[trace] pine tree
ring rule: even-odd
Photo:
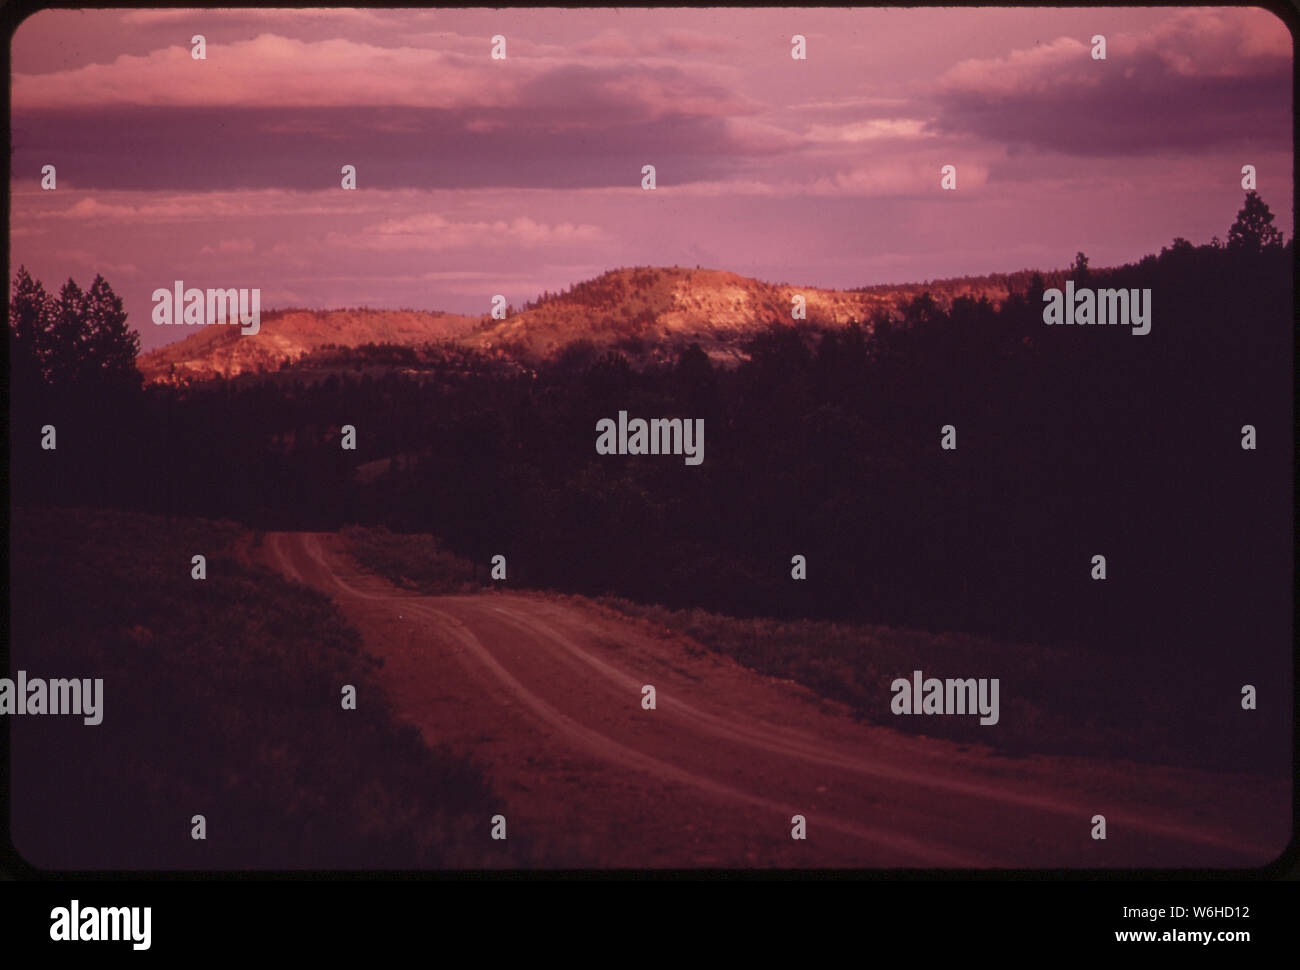
[[[14,281],[10,306],[9,328],[11,371],[14,389],[38,386],[44,382],[53,308],[53,301],[40,282],[32,278],[25,267],[20,267]]]
[[[101,381],[123,386],[139,386],[141,379],[135,363],[140,347],[140,335],[127,326],[127,318],[121,298],[116,295],[102,275],[97,275],[84,301],[89,352],[81,360],[82,377],[90,380]]]
[[[53,302],[49,334],[50,338],[45,359],[45,370],[47,382],[57,387],[66,387],[76,382],[81,372],[81,360],[87,349],[89,331],[84,318],[85,308],[85,294],[73,279],[69,278],[60,290],[58,296]]]
[[[1282,232],[1272,225],[1275,216],[1254,190],[1247,192],[1244,206],[1237,215],[1236,221],[1230,229],[1227,245],[1229,249],[1258,255],[1264,249],[1282,246]]]

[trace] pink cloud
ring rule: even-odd
[[[805,136],[808,141],[841,144],[851,144],[888,139],[915,138],[931,137],[925,131],[926,120],[911,118],[874,118],[838,124],[817,124],[810,126]]]
[[[936,88],[943,92],[979,93],[987,96],[1008,95],[1021,96],[1080,85],[1095,86],[1101,83],[1101,76],[1094,68],[1090,56],[1090,46],[1077,38],[1062,37],[1027,50],[1016,50],[999,58],[963,60],[938,77]]]
[[[468,246],[532,246],[598,242],[606,237],[603,229],[591,224],[576,225],[571,222],[547,224],[525,216],[491,221],[451,221],[438,214],[421,214],[402,218],[391,219],[363,228],[360,233],[349,236],[350,244],[359,248],[395,251],[436,250]],[[343,245],[343,240],[331,236],[325,242]]]
[[[219,241],[215,246],[205,245],[200,250],[201,255],[240,255],[254,253],[255,245],[253,239],[227,239]]]
[[[536,73],[527,63],[511,65],[512,71],[488,58],[486,45],[481,55],[410,47],[382,47],[338,38],[307,42],[266,32],[251,40],[207,45],[207,60],[193,60],[189,46],[170,46],[142,56],[121,55],[110,64],[94,64],[46,74],[15,74],[12,99],[14,111],[114,105],[190,105],[247,107],[266,104],[303,107],[338,105],[392,105],[444,108],[516,104],[521,83]]]
[[[957,194],[983,187],[988,182],[989,170],[988,165],[951,158],[941,162],[939,155],[926,162],[918,160],[909,162],[891,161],[839,172],[831,176],[815,179],[805,186],[804,191],[811,195],[854,196],[874,196],[929,195],[936,197],[965,198]],[[957,190],[953,193],[940,188],[941,170],[944,164],[954,164],[957,170]]]
[[[123,54],[109,63],[93,63],[51,73],[13,75],[12,105],[15,112],[81,109],[104,106],[198,106],[210,108],[383,106],[464,110],[535,107],[539,92],[550,92],[553,77],[563,78],[566,114],[577,118],[580,104],[625,104],[633,117],[697,116],[724,117],[756,110],[755,102],[730,89],[736,72],[724,65],[691,65],[645,58],[630,60],[620,51],[575,64],[572,50],[556,47],[539,56],[528,56],[526,44],[514,44],[504,62],[491,59],[489,39],[441,33],[429,46],[381,46],[338,37],[310,41],[263,32],[254,38],[223,43],[208,39],[205,60],[194,60],[189,45],[175,44],[140,55]],[[285,131],[302,122],[279,122],[276,131]],[[687,43],[684,32],[665,47]]]
[[[641,56],[671,53],[721,53],[736,49],[738,45],[732,38],[679,28],[670,28],[665,30],[640,32],[630,34],[625,31],[607,30],[579,44],[577,48],[581,53],[611,56]]]
[[[1179,11],[1149,31],[1139,32],[1097,30],[1106,40],[1107,60],[1095,61],[1091,57],[1093,35],[1075,37],[1063,36],[1031,48],[1014,50],[1000,57],[963,60],[943,73],[934,85],[939,92],[1024,97],[1051,91],[1100,87],[1111,75],[1106,70],[1140,64],[1146,72],[1153,63],[1178,76],[1223,78],[1244,76],[1260,72],[1263,61],[1291,58],[1291,37],[1284,24],[1276,16],[1257,8],[1196,8]]]

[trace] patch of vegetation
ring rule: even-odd
[[[351,554],[365,570],[382,576],[400,587],[430,595],[475,592],[483,588],[488,570],[479,570],[471,560],[456,555],[446,548],[435,537],[427,535],[394,533],[382,526],[371,528],[352,526],[340,531],[347,543]]]
[[[876,625],[729,617],[698,609],[672,609],[605,595],[594,602],[690,639],[765,675],[792,680],[827,698],[848,705],[861,720],[906,732],[986,745],[1005,755],[1075,755],[1224,771],[1275,771],[1278,764],[1250,743],[1248,734],[1225,730],[1220,685],[1212,682],[1183,693],[1158,689],[1174,680],[1167,665],[1143,657],[1115,659],[1092,651],[1007,642],[956,633],[934,633]],[[909,679],[918,668],[925,678],[999,678],[999,724],[981,726],[978,717],[892,715],[890,685],[897,678]],[[1116,684],[1128,685],[1128,704],[1117,703]],[[1193,695],[1199,704],[1185,703]]]
[[[360,641],[326,596],[239,562],[232,549],[242,530],[230,523],[103,511],[15,509],[12,521],[12,662],[31,676],[103,678],[103,723],[92,728],[75,717],[14,718],[13,826],[15,845],[39,868],[212,869],[480,868],[515,865],[525,846],[489,840],[487,824],[499,806],[481,773],[460,755],[426,745],[417,728],[398,722],[375,675],[378,662],[360,650]],[[207,579],[191,579],[191,555],[206,555]],[[191,817],[205,815],[207,840],[191,840]],[[356,687],[357,709],[341,709],[342,685]]]

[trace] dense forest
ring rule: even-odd
[[[946,311],[924,292],[897,313],[830,330],[771,325],[753,338],[743,365],[721,370],[694,346],[669,365],[636,368],[616,353],[591,362],[576,352],[537,369],[512,372],[462,354],[444,368],[422,357],[420,371],[302,381],[292,371],[183,388],[140,385],[111,351],[89,368],[93,343],[122,348],[125,330],[107,286],[49,296],[24,273],[16,284],[10,312],[12,502],[28,505],[105,506],[179,516],[236,519],[261,528],[331,530],[355,523],[440,535],[453,550],[485,565],[495,553],[508,557],[509,582],[745,615],[861,620],[1182,657],[1201,663],[1225,655],[1289,658],[1292,556],[1293,241],[1283,244],[1263,203],[1252,192],[1226,242],[1195,246],[1183,239],[1133,265],[1090,271],[1082,254],[1068,275],[1077,286],[1151,289],[1152,331],[1138,338],[1128,327],[1044,326],[1041,276],[998,305],[959,296]],[[703,418],[705,461],[695,468],[672,456],[601,456],[594,451],[598,419],[628,416]],[[1106,556],[1107,581],[1090,579],[1092,556]],[[791,579],[791,556],[807,557],[807,580]],[[356,427],[356,451],[340,448],[342,425]],[[956,450],[940,448],[942,426],[956,427]],[[57,450],[40,446],[46,424],[57,429]],[[1257,448],[1243,449],[1243,425],[1256,428]]]

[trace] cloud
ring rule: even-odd
[[[577,45],[576,49],[579,53],[618,57],[642,56],[675,53],[723,53],[733,50],[739,46],[735,40],[727,37],[680,29],[671,28],[662,31],[632,32],[607,30]]]
[[[215,245],[205,245],[200,250],[200,255],[228,255],[235,254],[239,255],[250,254],[255,251],[255,245],[252,239],[232,239],[222,240]]]
[[[52,251],[53,257],[65,263],[74,265],[78,267],[86,267],[96,273],[121,276],[138,274],[138,268],[136,264],[129,262],[120,263],[106,260],[99,254],[85,250],[84,249],[56,249]]]
[[[794,199],[805,197],[840,197],[847,198],[937,196],[948,195],[940,189],[940,168],[950,162],[957,165],[959,190],[970,190],[984,187],[989,181],[993,161],[982,156],[977,160],[965,158],[959,153],[948,156],[930,156],[899,159],[883,152],[877,159],[864,164],[861,160],[847,168],[832,167],[823,174],[799,178],[775,178],[768,180],[745,178],[696,182],[660,189],[672,197],[720,199],[749,196]],[[606,193],[624,192],[624,189],[606,189]]]
[[[339,188],[342,164],[356,165],[359,191],[382,188],[533,187],[556,189],[639,183],[642,164],[658,164],[663,177],[676,183],[724,176],[742,160],[778,155],[798,143],[789,133],[747,117],[715,117],[709,105],[671,101],[652,105],[596,94],[584,104],[578,95],[566,100],[560,88],[539,95],[535,104],[489,111],[398,108],[235,109],[229,108],[130,107],[14,117],[12,171],[36,172],[53,157],[59,162],[60,183],[80,189],[151,189],[195,192],[243,187],[251,190]]]
[[[1002,57],[987,59],[968,59],[960,62],[942,74],[935,85],[940,93],[959,95],[975,94],[987,97],[1020,97],[1079,86],[1095,87],[1101,84],[1103,77],[1090,57],[1090,46],[1075,38],[1063,37],[1027,50],[1016,50]]]
[[[886,139],[917,138],[928,137],[926,130],[927,119],[897,118],[893,119],[870,119],[837,124],[817,124],[810,126],[805,136],[808,141],[849,144]]]
[[[937,198],[941,195],[955,195],[940,188],[940,163],[899,162],[895,161],[851,169],[812,180],[803,190],[810,195],[855,196],[889,196],[930,195]],[[989,169],[985,164],[963,162],[957,165],[958,192],[983,187],[988,181]]]
[[[1146,33],[1118,33],[1107,37],[1107,59],[1093,60],[1090,39],[1065,37],[997,58],[964,60],[943,73],[931,88],[938,107],[928,130],[938,134],[968,134],[1080,156],[1121,156],[1160,153],[1199,153],[1229,145],[1277,148],[1290,143],[1291,38],[1280,20],[1260,9],[1196,9],[1177,13]]]
[[[171,45],[142,55],[122,54],[113,61],[46,73],[15,73],[11,101],[15,113],[124,106],[232,108],[407,107],[482,111],[493,108],[570,106],[570,116],[583,117],[583,109],[603,104],[623,106],[635,118],[693,115],[723,117],[756,110],[752,101],[727,89],[727,77],[735,73],[717,65],[692,65],[652,59],[629,61],[624,54],[574,61],[571,50],[557,49],[555,56],[531,57],[516,51],[506,61],[491,60],[488,47],[477,39],[439,34],[438,43],[425,46],[387,46],[339,38],[308,40],[266,32],[253,38],[224,43],[208,40],[205,60],[194,60],[189,45]],[[661,45],[667,50],[690,43],[683,31]]]
[[[1274,15],[1259,8],[1200,8],[1182,11],[1156,29],[1149,44],[1137,44],[1158,52],[1174,73],[1184,77],[1242,77],[1258,73],[1270,62],[1290,62],[1292,51],[1291,37],[1284,23]]]
[[[192,8],[188,9],[152,9],[124,11],[121,15],[121,23],[142,27],[178,24],[266,24],[270,23],[301,24],[307,11],[280,9],[228,9]],[[388,23],[380,11],[352,8],[341,8],[328,10],[330,22],[353,28],[359,25],[383,25]]]
[[[982,95],[989,97],[1017,97],[1083,87],[1097,90],[1117,75],[1129,81],[1137,79],[1140,71],[1182,78],[1251,78],[1289,68],[1291,45],[1290,35],[1281,21],[1263,10],[1201,8],[1181,11],[1145,34],[1119,33],[1107,37],[1107,60],[1093,61],[1091,38],[1062,37],[1029,49],[1013,51],[999,58],[963,60],[942,74],[934,87],[941,93]]]
[[[192,61],[187,47],[176,46],[48,74],[15,74],[13,94],[13,169],[20,172],[48,161],[51,151],[77,161],[65,177],[79,188],[193,190],[286,187],[313,189],[337,183],[341,163],[357,165],[360,188],[539,185],[558,188],[616,184],[655,159],[666,159],[677,182],[717,177],[737,158],[779,153],[797,145],[797,135],[758,119],[763,107],[735,84],[735,71],[725,66],[645,60],[515,56],[505,63],[443,47],[386,47],[344,39],[306,41],[263,32],[251,40],[208,45],[208,61]],[[672,34],[672,44],[691,43],[688,37]]]
[[[475,247],[564,245],[599,242],[608,238],[599,226],[566,222],[551,225],[526,217],[517,217],[511,220],[477,221],[452,221],[438,214],[420,214],[380,222],[363,228],[358,234],[347,234],[347,243],[331,234],[326,243],[351,245],[363,249],[394,251],[435,250]]]
[[[973,134],[1014,146],[1028,146],[1075,156],[1196,155],[1228,146],[1265,150],[1289,146],[1291,137],[1291,39],[1281,21],[1260,9],[1200,9],[1182,11],[1143,34],[1119,33],[1106,37],[1106,60],[1092,60],[1090,43],[1066,37],[994,59],[961,61],[939,77],[931,89],[937,101],[936,117],[927,128],[937,134]]]
[[[256,217],[276,217],[338,214],[341,209],[354,211],[333,193],[314,193],[268,190],[259,192],[170,194],[146,191],[110,193],[111,199],[105,202],[93,196],[85,196],[70,204],[45,198],[48,192],[15,192],[15,201],[38,206],[41,220],[67,220],[90,224],[114,223],[119,224],[188,223]]]
[[[511,73],[487,58],[427,48],[377,46],[344,39],[306,41],[265,32],[252,39],[207,46],[207,60],[193,60],[189,46],[170,46],[142,55],[121,55],[109,64],[90,64],[74,69],[42,74],[15,74],[11,102],[15,111],[50,110],[109,105],[175,106],[179,105],[238,106],[404,105],[430,107],[476,107],[517,103],[519,84],[533,73],[526,66]]]

